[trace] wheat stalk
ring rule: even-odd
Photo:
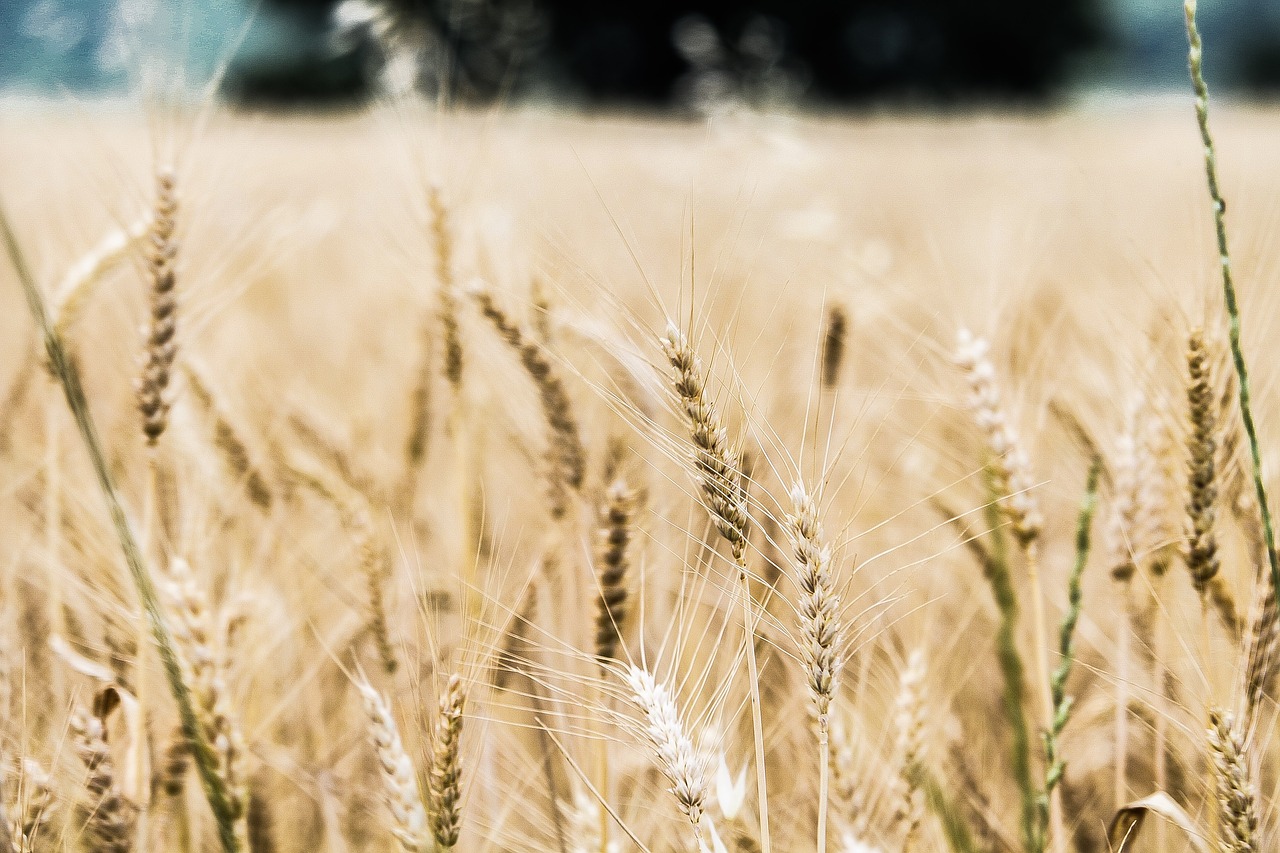
[[[1041,852],[1046,846],[1045,833],[1050,830],[1051,803],[1065,773],[1066,763],[1061,751],[1060,739],[1069,719],[1074,699],[1066,693],[1066,685],[1075,661],[1074,634],[1082,609],[1083,590],[1081,582],[1091,547],[1090,535],[1093,518],[1097,504],[1099,481],[1102,469],[1102,458],[1094,456],[1087,476],[1085,493],[1078,515],[1076,531],[1076,556],[1068,581],[1068,606],[1061,623],[1058,648],[1060,663],[1051,676],[1051,694],[1054,710],[1052,725],[1043,735],[1046,765],[1043,793],[1041,797],[1037,844],[1036,849]]]

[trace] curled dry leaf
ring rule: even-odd
[[[1113,853],[1125,853],[1141,830],[1147,817],[1153,814],[1179,828],[1197,853],[1211,853],[1204,834],[1184,809],[1165,792],[1159,791],[1144,798],[1129,803],[1117,810],[1111,821],[1108,831],[1109,847]]]

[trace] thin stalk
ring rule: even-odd
[[[172,692],[178,705],[184,734],[191,746],[210,807],[215,818],[222,847],[226,853],[238,853],[240,845],[235,832],[235,821],[223,783],[218,774],[217,757],[203,738],[190,691],[184,681],[178,655],[161,607],[153,580],[120,499],[106,459],[78,372],[60,337],[52,326],[45,303],[5,211],[0,206],[0,227],[10,259],[21,284],[34,320],[42,337],[51,368],[61,384],[69,407],[89,456],[105,505],[122,548],[124,558],[144,609]]]
[[[48,593],[52,628],[60,636],[66,636],[66,631],[61,586],[56,577],[60,564],[62,519],[61,514],[60,428],[59,411],[55,398],[45,397],[45,474],[46,478],[45,499],[45,527],[48,564]]]
[[[1039,556],[1038,541],[1032,540],[1022,547],[1030,589],[1033,641],[1035,660],[1039,685],[1038,691],[1042,714],[1046,727],[1051,726],[1054,713],[1054,705],[1051,694],[1046,638],[1048,634],[1042,587],[1039,569]]]
[[[953,853],[974,853],[978,850],[968,826],[960,811],[948,797],[936,778],[919,765],[916,770],[920,777],[920,786],[925,794],[926,802],[931,810],[938,819],[948,843]]]
[[[1168,712],[1166,690],[1167,672],[1164,657],[1168,646],[1167,631],[1162,614],[1158,608],[1154,614],[1153,664],[1153,694],[1155,699],[1153,737],[1153,778],[1156,790],[1167,791],[1167,764]],[[1156,845],[1157,850],[1167,850],[1167,823],[1162,820],[1155,823]]]
[[[1129,664],[1132,628],[1131,621],[1131,590],[1129,581],[1121,581],[1120,586],[1120,621],[1117,648],[1117,670],[1113,728],[1114,732],[1114,801],[1116,810],[1123,808],[1128,801],[1127,767],[1128,747],[1128,713],[1130,668]]]
[[[997,654],[1004,684],[1003,701],[1006,717],[1010,723],[1012,746],[1012,770],[1021,798],[1020,821],[1021,834],[1024,850],[1034,850],[1037,794],[1031,775],[1030,738],[1024,700],[1026,690],[1024,666],[1017,646],[1017,599],[1008,568],[1007,543],[999,526],[1002,520],[998,505],[993,501],[987,505],[987,520],[992,528],[990,552],[985,552],[983,567],[1001,617],[996,640]]]
[[[1061,624],[1059,634],[1059,650],[1060,661],[1051,678],[1050,687],[1054,711],[1051,728],[1044,734],[1046,772],[1041,806],[1039,850],[1045,850],[1044,831],[1052,828],[1055,849],[1062,848],[1066,840],[1058,834],[1063,832],[1061,794],[1059,786],[1065,771],[1065,762],[1061,754],[1060,737],[1068,721],[1074,698],[1066,694],[1066,684],[1075,661],[1074,632],[1081,612],[1083,572],[1089,556],[1091,526],[1098,502],[1098,486],[1102,462],[1096,455],[1090,465],[1085,492],[1077,519],[1075,560],[1068,581],[1068,607]]]
[[[819,758],[820,762],[819,781],[819,806],[817,836],[817,853],[826,853],[827,847],[827,830],[829,799],[830,756],[829,729],[829,721],[824,718],[820,721],[819,736]]]
[[[748,666],[749,688],[752,712],[761,848],[762,853],[771,853],[771,841],[769,835],[768,801],[762,715],[757,662],[755,653],[756,629],[748,571],[744,555],[738,557],[737,561],[745,631],[745,649]]]
[[[1202,60],[1203,54],[1202,43],[1196,20],[1197,0],[1185,0],[1184,11],[1189,48],[1188,61],[1190,75],[1196,97],[1195,104],[1198,125],[1203,146],[1207,187],[1213,205],[1216,237],[1220,260],[1224,301],[1229,321],[1229,337],[1233,363],[1238,380],[1238,403],[1250,450],[1253,480],[1264,533],[1273,589],[1280,590],[1280,559],[1277,554],[1273,521],[1263,480],[1261,454],[1251,407],[1248,374],[1241,342],[1241,317],[1232,275],[1225,220],[1225,202],[1221,194],[1216,165],[1216,152],[1208,121],[1208,89],[1203,74]]]

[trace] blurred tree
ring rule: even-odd
[[[576,0],[384,0],[400,19],[414,22],[431,35],[430,48],[441,81],[456,98],[484,100],[532,89],[550,89],[589,100],[660,104],[687,93],[689,85],[724,86],[735,92],[760,92],[764,74],[794,96],[797,84],[822,101],[839,102],[887,99],[938,102],[966,99],[1037,100],[1062,87],[1073,58],[1097,44],[1102,32],[1096,0],[1057,0],[1047,4],[1008,0],[756,0],[752,2],[669,0],[629,3]],[[324,69],[333,59],[333,50],[299,53],[296,69],[276,68],[271,78],[277,96],[288,94],[281,84],[291,81],[299,97],[311,96],[329,76]],[[690,21],[715,36],[719,51],[713,63],[719,76],[708,76],[690,49]],[[249,98],[266,80],[259,59],[238,61],[233,70],[231,88]],[[270,5],[319,22],[329,20],[334,0],[266,0]]]

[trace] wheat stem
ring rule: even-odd
[[[1220,191],[1216,162],[1216,154],[1208,118],[1208,89],[1203,74],[1203,47],[1196,20],[1197,0],[1185,0],[1184,11],[1189,48],[1188,67],[1196,97],[1195,104],[1197,120],[1203,145],[1207,187],[1213,205],[1216,235],[1221,269],[1224,303],[1228,315],[1229,337],[1233,363],[1238,381],[1238,402],[1249,445],[1255,491],[1263,527],[1272,586],[1280,590],[1280,558],[1276,550],[1274,525],[1263,479],[1261,454],[1250,399],[1250,385],[1241,340],[1241,317],[1232,275],[1225,222],[1225,202]]]
[[[1081,612],[1082,594],[1081,580],[1090,550],[1090,530],[1097,504],[1098,486],[1102,463],[1100,457],[1094,457],[1087,478],[1085,494],[1078,514],[1076,534],[1076,556],[1068,582],[1068,607],[1061,624],[1059,635],[1059,649],[1060,661],[1051,678],[1051,694],[1054,710],[1051,728],[1043,734],[1046,762],[1044,792],[1040,800],[1040,821],[1037,851],[1042,851],[1046,848],[1044,834],[1049,828],[1054,811],[1061,815],[1060,795],[1054,797],[1065,771],[1065,761],[1061,754],[1060,737],[1069,719],[1074,697],[1067,696],[1065,688],[1075,659],[1074,632]],[[1054,837],[1058,843],[1064,840]]]

